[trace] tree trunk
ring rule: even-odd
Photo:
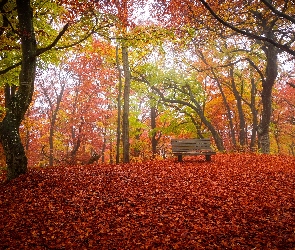
[[[156,108],[153,106],[152,106],[150,111],[152,112],[150,113],[151,119],[151,125],[152,135],[151,139],[152,149],[152,158],[155,158],[157,151],[157,146],[158,142],[156,138],[156,130],[155,132],[156,126]]]
[[[7,104],[7,109],[6,114],[3,120],[0,124],[0,137],[1,143],[5,152],[7,168],[8,170],[7,175],[7,179],[10,180],[19,176],[19,175],[27,172],[27,158],[21,140],[19,133],[19,127],[31,102],[34,89],[34,84],[36,65],[36,43],[33,25],[33,13],[30,4],[30,0],[16,0],[17,7],[18,19],[19,22],[18,31],[21,40],[22,62],[19,77],[19,86],[13,97],[9,101]]]
[[[123,116],[122,136],[123,144],[123,162],[125,163],[129,163],[130,159],[130,155],[129,153],[130,149],[129,136],[129,105],[130,87],[131,77],[129,65],[128,54],[128,49],[124,44],[122,47],[122,53],[123,67],[125,80],[124,85],[124,95]]]
[[[19,124],[10,116],[6,116],[0,126],[1,138],[1,143],[5,152],[7,168],[7,179],[10,180],[15,178],[22,174],[27,173],[27,159],[24,148],[21,141],[19,133]]]
[[[103,139],[103,143],[101,152],[102,162],[103,163],[105,163],[105,153],[107,140],[106,137],[106,132],[107,134],[106,128],[104,128]]]
[[[262,117],[260,123],[258,127],[258,135],[259,145],[262,153],[269,154],[270,152],[270,144],[269,129],[271,120],[272,108],[272,89],[275,83],[276,78],[278,73],[277,58],[278,53],[277,49],[274,45],[268,44],[265,51],[267,58],[266,63],[267,61],[266,70],[266,78],[263,80],[262,85],[263,89],[262,90],[262,107],[263,105],[262,113]]]
[[[192,108],[194,109],[200,118],[202,122],[208,129],[211,133],[217,147],[218,151],[223,152],[224,150],[223,140],[222,139],[219,133],[215,128],[212,123],[208,120],[204,113],[204,106],[203,109],[195,98],[193,92],[192,93],[190,86],[189,88],[189,93],[190,99],[194,105]]]
[[[239,117],[239,142],[241,146],[245,146],[246,144],[246,124],[245,119],[242,102],[242,98],[241,95],[237,89],[235,82],[234,76],[234,72],[233,65],[230,69],[231,84],[233,93],[237,102],[237,106]]]
[[[256,139],[258,123],[258,112],[256,106],[256,102],[255,100],[257,91],[254,78],[252,76],[251,81],[251,100],[250,107],[252,115],[252,130],[250,144],[250,150],[253,151],[257,145],[256,144]]]
[[[54,104],[50,98],[50,96],[48,92],[47,91],[46,87],[45,87],[41,85],[41,88],[50,107],[50,111],[51,116],[49,118],[50,122],[49,137],[49,165],[51,168],[54,164],[54,136],[55,124],[57,119],[57,115],[60,108],[61,103],[65,87],[65,84],[62,84],[61,87],[60,93],[57,95],[56,100],[56,106],[54,109]]]
[[[272,103],[271,99],[272,93],[272,86],[270,85],[266,85],[263,87],[262,94],[262,104],[263,108],[262,113],[262,118],[258,127],[258,142],[262,153],[269,154],[270,152],[270,144],[269,129],[271,117],[272,110],[271,109]]]
[[[81,124],[79,126],[78,131],[78,135],[76,135],[75,129],[76,128],[72,127],[72,132],[73,148],[70,154],[70,164],[77,164],[77,155],[78,151],[80,148],[82,141],[82,133],[84,122],[84,121],[81,117]]]
[[[204,111],[198,102],[194,97],[194,95],[191,90],[189,86],[186,87],[189,89],[188,95],[192,103],[183,100],[179,100],[166,98],[162,92],[157,88],[155,86],[151,86],[151,88],[157,92],[163,101],[164,102],[183,105],[189,107],[196,112],[202,122],[207,128],[211,133],[217,147],[218,151],[224,151],[224,147],[222,138],[218,132],[212,124],[206,117],[204,114]]]
[[[232,111],[229,104],[228,104],[226,96],[223,91],[222,86],[218,78],[212,70],[213,73],[222,97],[224,105],[225,105],[227,116],[229,124],[231,139],[234,147],[236,147],[237,144],[235,134],[234,126],[232,116]]]
[[[53,130],[52,139],[52,148],[50,148],[52,155],[52,165],[49,166],[52,166],[54,165],[54,156],[53,152],[54,148],[53,141],[53,137],[54,133],[55,125],[57,119],[58,111],[59,113],[61,103],[65,88],[65,84],[62,84],[60,93],[59,94],[57,97],[57,101],[56,108],[55,108],[51,123],[51,126]]]
[[[117,165],[120,161],[120,153],[121,135],[121,110],[122,102],[121,104],[122,88],[122,72],[119,61],[118,49],[118,45],[116,48],[116,63],[118,71],[119,87],[118,91],[117,106],[118,117],[117,120],[117,130],[116,149],[116,163]]]
[[[54,125],[51,124],[50,126],[49,137],[49,165],[51,168],[54,164],[54,144],[53,140],[54,136]]]
[[[198,114],[203,123],[208,129],[211,133],[217,147],[218,151],[223,152],[224,150],[223,140],[218,132],[212,124],[205,116],[204,114],[200,112],[196,109],[196,111]]]

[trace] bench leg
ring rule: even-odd
[[[206,159],[206,161],[211,161],[211,155],[205,155]]]
[[[182,162],[182,155],[178,155],[178,162]]]

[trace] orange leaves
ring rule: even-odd
[[[291,249],[295,247],[295,238],[294,234],[295,218],[294,184],[295,180],[295,157],[246,154],[217,154],[210,163],[204,161],[203,157],[185,158],[185,162],[180,164],[173,160],[158,161],[120,165],[101,165],[62,167],[39,170],[31,169],[28,174],[1,186],[0,197],[0,231],[0,249],[41,249],[45,248],[86,249],[213,249]]]

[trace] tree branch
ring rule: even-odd
[[[265,83],[265,78],[263,73],[257,66],[250,58],[246,58],[246,61],[250,62],[249,63],[256,71],[260,76],[263,83]]]
[[[59,33],[55,39],[51,44],[44,48],[37,49],[36,55],[35,55],[36,57],[39,56],[49,50],[53,48],[58,42],[67,30],[69,26],[69,23],[67,23]]]
[[[49,50],[53,48],[64,34],[68,28],[69,24],[66,24],[55,39],[51,44],[44,48],[37,49],[36,54],[32,57],[36,57],[39,56]],[[0,71],[0,75],[2,75],[10,71],[11,70],[16,68],[22,64],[22,61],[19,62],[10,66],[5,69]]]
[[[229,28],[238,33],[248,37],[254,39],[262,41],[267,42],[284,51],[294,56],[295,56],[295,51],[290,48],[290,47],[286,45],[280,44],[271,39],[267,37],[257,35],[252,33],[235,27],[218,16],[208,4],[205,0],[200,0],[200,1],[203,5],[210,13],[215,19],[223,25]]]
[[[295,84],[290,82],[287,82],[287,84],[293,88],[295,88]]]
[[[5,69],[0,71],[0,75],[2,75],[19,66],[22,64],[22,61],[21,61],[17,63],[8,67]]]
[[[261,2],[263,2],[272,12],[280,17],[282,17],[286,19],[294,24],[295,24],[295,18],[291,17],[291,16],[284,13],[278,10],[267,0],[261,0]]]

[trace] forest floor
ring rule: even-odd
[[[120,165],[98,165],[45,168],[41,169],[31,168],[28,173],[8,183],[1,183],[0,188],[0,249],[150,249],[295,249],[295,157],[248,154],[218,154],[213,156],[211,162],[207,162],[201,157],[184,157],[184,163],[179,163],[172,159]]]

